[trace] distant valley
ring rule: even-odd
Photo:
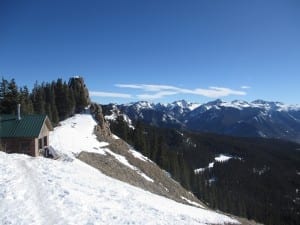
[[[165,105],[140,102],[124,105],[109,105],[103,106],[103,111],[113,133],[116,134],[153,161],[163,169],[169,172],[172,177],[193,193],[203,202],[212,208],[270,225],[299,224],[300,195],[299,188],[300,155],[298,139],[299,131],[299,107],[285,105],[281,103],[258,101],[250,103],[239,101],[228,103],[219,100],[205,104],[198,105],[180,101]]]

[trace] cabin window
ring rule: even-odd
[[[43,139],[41,138],[37,141],[40,143],[38,143],[39,145],[39,149],[42,149],[43,147]]]
[[[44,146],[47,146],[48,145],[47,140],[47,136],[45,136],[44,139]]]

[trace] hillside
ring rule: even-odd
[[[205,208],[198,203],[186,199],[182,195],[181,199],[199,207],[195,207],[186,205],[149,192],[107,176],[76,158],[81,151],[104,156],[109,156],[136,173],[144,182],[155,183],[155,177],[150,177],[138,168],[130,164],[126,158],[110,150],[105,142],[99,142],[93,132],[96,124],[91,115],[77,115],[62,122],[51,135],[51,144],[61,156],[58,160],[45,159],[41,157],[33,158],[23,155],[14,154],[10,155],[0,152],[0,198],[1,202],[0,209],[0,218],[1,224],[129,224],[233,224],[238,222],[228,217]],[[144,162],[149,160],[131,149],[132,156]],[[110,165],[110,160],[105,162]]]
[[[133,121],[128,127],[128,120],[123,115],[110,122],[112,131],[130,143],[155,162],[162,168],[170,172],[173,178],[180,182],[184,187],[192,191],[198,198],[207,203],[210,207],[243,217],[256,220],[265,224],[275,225],[288,224],[295,225],[299,224],[299,213],[300,205],[299,199],[300,144],[275,139],[257,138],[245,138],[219,135],[208,133],[195,133],[174,129],[157,127]]]

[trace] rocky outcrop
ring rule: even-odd
[[[76,77],[71,77],[68,84],[69,86],[73,91],[76,104],[76,109],[74,110],[78,113],[83,111],[87,106],[91,104],[91,101],[89,96],[89,92],[87,87],[85,83],[83,78],[79,76],[74,76]]]
[[[93,103],[92,103],[90,107],[90,111],[91,113],[94,117],[98,124],[95,128],[95,133],[100,141],[107,141],[111,139],[112,135],[109,125],[109,124],[105,119],[102,112],[102,108],[99,104]]]

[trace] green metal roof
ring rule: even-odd
[[[21,116],[21,120],[18,120],[16,115],[0,115],[0,138],[6,138],[27,137],[38,137],[42,128],[43,125],[46,120],[49,120],[47,116],[45,115],[23,115]],[[49,129],[52,130],[52,127],[50,123],[46,123],[50,125]]]

